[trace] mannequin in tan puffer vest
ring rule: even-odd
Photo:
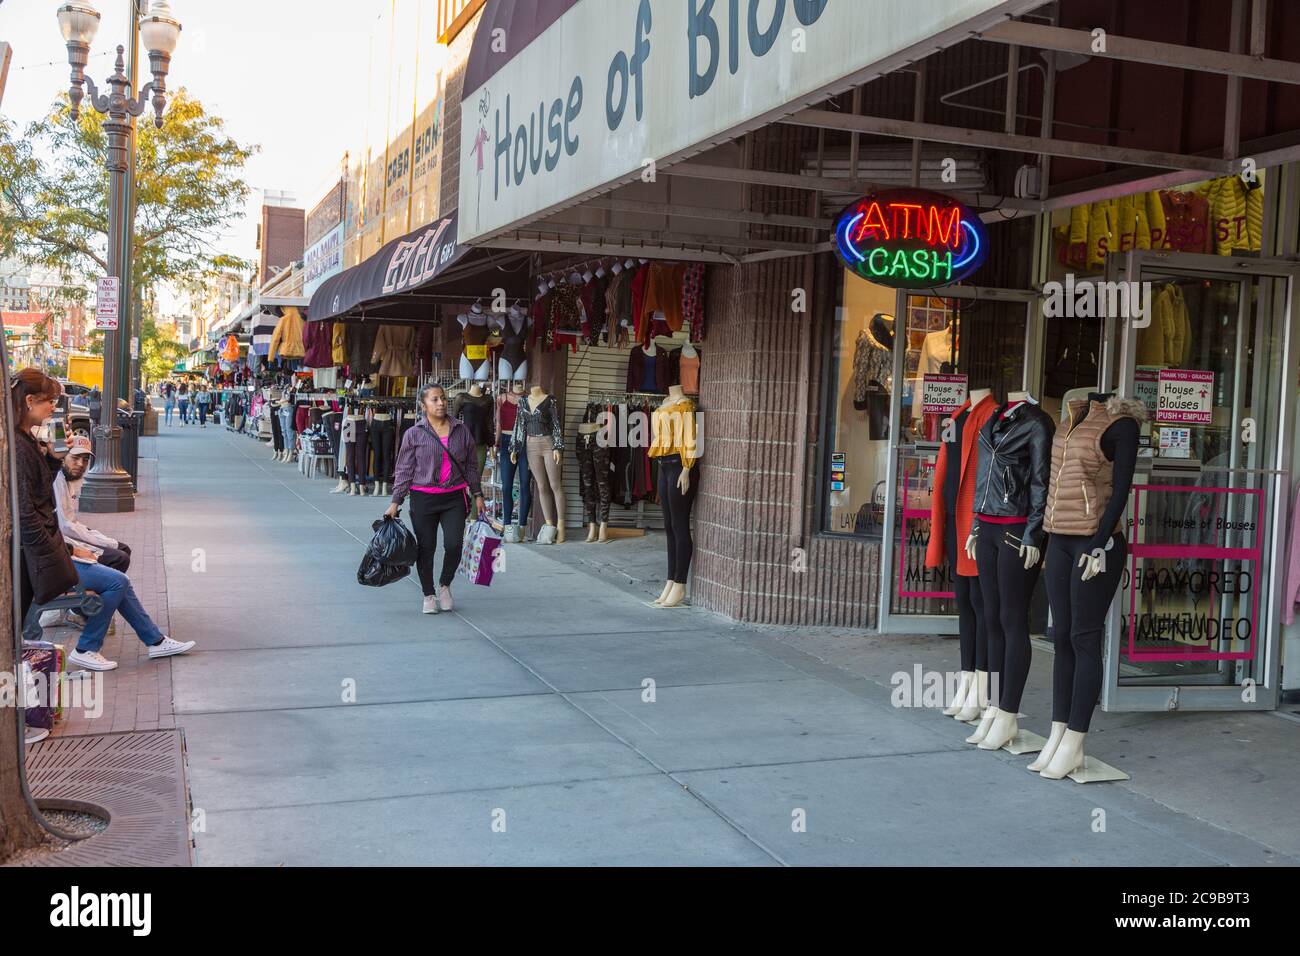
[[[1148,417],[1143,402],[1113,396],[1089,395],[1089,401],[1068,402],[1066,422],[1056,431],[1052,452],[1052,466],[1044,526],[1050,534],[1044,576],[1052,618],[1056,653],[1053,664],[1053,707],[1051,733],[1037,759],[1028,767],[1048,779],[1059,779],[1079,771],[1096,779],[1115,779],[1096,775],[1098,767],[1084,764],[1083,744],[1102,685],[1102,649],[1105,620],[1121,579],[1127,555],[1127,536],[1119,530],[1135,473],[1141,423]]]

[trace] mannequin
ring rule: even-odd
[[[294,403],[290,394],[286,393],[277,408],[280,422],[283,445],[283,449],[279,461],[284,462],[290,462],[294,460],[295,446],[294,416]]]
[[[500,317],[496,325],[502,337],[502,348],[498,364],[498,376],[503,380],[512,380],[521,383],[527,378],[527,365],[526,336],[528,328],[528,315],[517,303],[508,310],[506,315]]]
[[[461,314],[457,318],[463,329],[462,335],[463,349],[460,359],[459,373],[462,378],[480,381],[485,381],[489,378],[491,369],[487,359],[487,340],[490,334],[489,317],[484,311],[480,302],[475,302],[468,313]]]
[[[564,501],[561,467],[563,444],[563,423],[556,400],[539,386],[533,386],[527,398],[521,402],[516,420],[511,453],[511,462],[517,464],[519,448],[524,448],[529,469],[535,477],[546,523],[536,539],[539,544],[565,543],[565,533],[563,509]]]
[[[986,750],[997,750],[1010,743],[1017,733],[1017,715],[1031,660],[1027,607],[1039,574],[1044,535],[1043,526],[1051,467],[1050,449],[1054,423],[1026,392],[1010,392],[1006,403],[995,411],[980,431],[978,482],[974,501],[975,520],[964,550],[976,562],[984,605],[988,643],[990,682],[998,678],[976,732],[966,739]]]
[[[368,424],[364,416],[354,408],[348,413],[344,424],[345,434],[350,431],[352,438],[348,446],[347,463],[349,481],[348,496],[365,495],[367,491],[367,463],[369,447],[368,437]]]
[[[395,462],[395,450],[396,426],[390,412],[376,411],[371,417],[368,436],[370,445],[374,452],[375,480],[372,492],[373,496],[388,495]]]
[[[492,399],[486,396],[480,384],[476,381],[471,383],[467,392],[457,396],[451,407],[451,417],[460,421],[468,427],[476,445],[477,466],[481,475],[486,462],[488,448],[492,441],[492,420],[494,409]]]
[[[522,460],[512,454],[513,435],[519,404],[524,393],[523,382],[515,381],[507,392],[502,392],[497,401],[497,459],[500,469],[501,485],[504,509],[505,541],[509,543],[517,543],[523,540],[523,530],[527,524],[531,501],[530,479],[526,453]],[[517,474],[519,480],[518,519],[516,524],[514,487]]]
[[[1052,726],[1047,743],[1029,769],[1048,779],[1060,779],[1083,767],[1083,744],[1102,684],[1102,644],[1105,618],[1122,577],[1127,555],[1127,538],[1119,529],[1136,468],[1140,423],[1146,419],[1146,406],[1141,402],[1093,392],[1085,400],[1068,402],[1065,422],[1055,435],[1045,528],[1050,533],[1046,582],[1054,629],[1053,696]]]
[[[690,395],[697,395],[699,391],[699,378],[700,362],[699,353],[688,340],[681,348],[679,358],[679,377],[683,392]]]
[[[588,527],[587,543],[608,543],[609,475],[609,449],[601,445],[596,437],[602,426],[597,422],[582,421],[578,426],[579,434],[577,456],[581,470],[580,485],[584,502],[584,519]]]
[[[924,419],[923,400],[924,375],[941,373],[954,362],[957,346],[957,338],[954,319],[950,321],[946,328],[926,335],[923,341],[918,362],[917,375],[913,391],[912,417],[915,422]]]
[[[956,543],[966,541],[970,534],[977,473],[979,431],[997,407],[989,389],[973,389],[967,402],[953,413],[945,432],[951,434],[951,441],[943,442],[936,465],[931,510],[931,528],[925,563],[927,568],[949,567],[954,573],[954,589],[958,607],[961,668],[956,695],[943,713],[961,720],[972,720],[988,702],[987,636],[983,618],[984,611],[976,564]]]
[[[659,459],[658,495],[663,508],[668,556],[668,572],[664,591],[652,604],[665,608],[679,607],[685,599],[685,589],[694,547],[690,527],[690,515],[698,485],[691,473],[701,456],[697,439],[695,403],[685,395],[680,385],[671,385],[668,392],[668,397],[652,416],[652,441],[648,456]]]

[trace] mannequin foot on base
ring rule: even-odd
[[[1040,772],[1049,765],[1067,729],[1067,723],[1053,721],[1048,739],[1036,759],[1028,765],[1027,769],[1032,772]]]
[[[555,540],[555,544],[560,544],[565,543],[566,538],[565,529],[562,519],[557,524],[557,528]]]
[[[656,605],[662,605],[664,601],[668,596],[673,587],[674,583],[671,580],[666,582],[660,595],[652,602]]]
[[[987,706],[988,672],[976,670],[974,674],[974,678],[970,683],[966,697],[959,712],[954,716],[956,720],[966,722],[976,719]]]
[[[986,750],[999,750],[1011,741],[1019,730],[1017,712],[998,709],[995,717],[985,737],[978,744],[979,749]]]
[[[985,710],[982,716],[975,732],[966,738],[965,742],[973,744],[977,744],[984,740],[988,733],[998,712],[996,708],[989,707]]]
[[[607,522],[601,522],[598,527],[597,543],[605,543],[609,541],[608,532],[608,526]]]
[[[1083,750],[1083,741],[1087,734],[1067,729],[1064,734],[1049,764],[1040,772],[1040,776],[1047,779],[1062,779],[1082,766],[1084,757]]]
[[[941,712],[946,716],[954,717],[960,713],[964,706],[965,700],[969,692],[971,683],[974,679],[974,672],[961,671],[960,674],[959,683],[951,704]]]
[[[597,536],[597,524],[593,522],[588,525],[588,534],[586,539],[586,543],[594,543]]]
[[[685,584],[677,582],[670,582],[670,588],[659,602],[660,606],[666,608],[675,607],[681,604],[685,598]]]
[[[348,491],[349,485],[348,481],[344,478],[340,478],[335,487],[331,490],[330,494],[340,494]]]
[[[358,486],[355,482],[349,484],[349,486],[347,494],[350,496],[354,496],[358,494]]]

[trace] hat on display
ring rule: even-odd
[[[87,436],[80,434],[75,434],[69,439],[67,455],[72,456],[80,456],[85,455],[93,457],[93,446],[91,441]]]

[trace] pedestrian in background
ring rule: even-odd
[[[173,414],[176,404],[176,392],[175,385],[169,381],[161,385],[163,393],[165,412],[165,424],[171,427]]]
[[[200,385],[197,392],[194,397],[194,402],[197,407],[199,420],[201,428],[206,428],[206,422],[209,406],[211,402],[211,395],[206,386],[207,385]]]
[[[179,387],[177,396],[180,422],[182,427],[187,423],[188,419],[190,401],[189,386],[183,381]]]

